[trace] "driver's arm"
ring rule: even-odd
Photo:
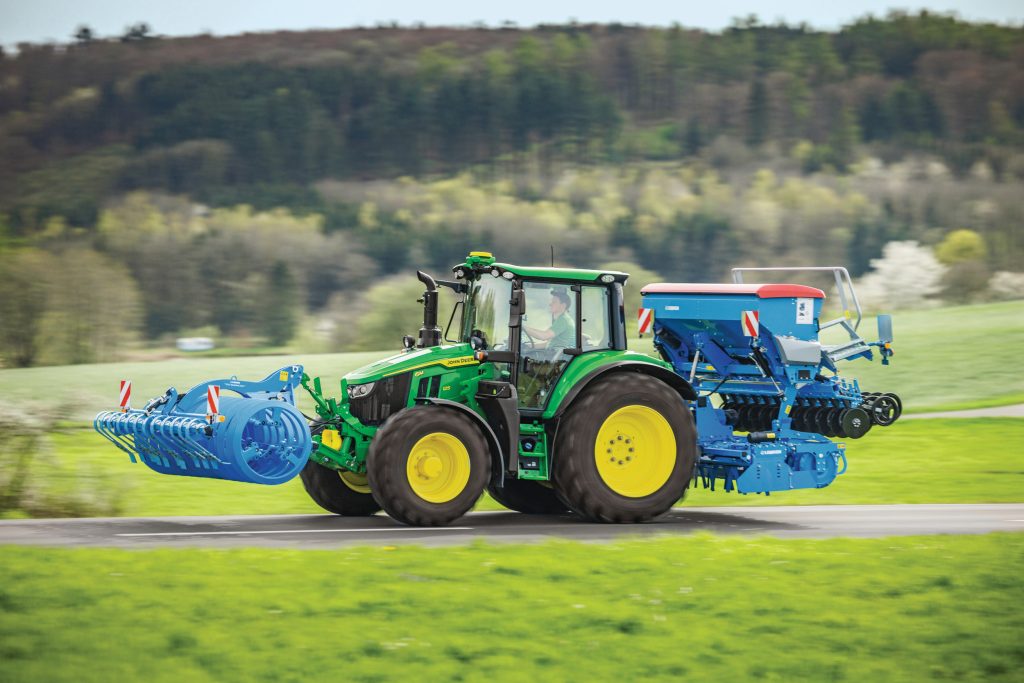
[[[540,340],[546,341],[551,339],[556,336],[556,333],[550,329],[542,330],[525,325],[523,327],[530,336]]]

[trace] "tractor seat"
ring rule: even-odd
[[[641,292],[643,295],[654,294],[694,294],[717,295],[755,295],[760,299],[783,298],[810,298],[825,299],[825,294],[822,290],[809,286],[793,284],[726,284],[704,283],[653,283],[644,286]]]

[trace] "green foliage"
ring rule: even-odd
[[[47,517],[107,516],[120,514],[121,477],[119,473],[102,468],[98,471],[82,464],[74,455],[55,448],[53,440],[64,438],[70,443],[77,444],[82,434],[80,430],[70,433],[61,431],[55,425],[65,408],[58,404],[15,403],[4,400],[0,402],[0,517],[18,516]]]
[[[386,36],[356,30],[322,34],[276,34],[271,61],[265,43],[244,38],[156,39],[142,23],[127,28],[121,44],[97,40],[82,26],[73,50],[27,45],[4,64],[8,84],[0,100],[0,152],[11,162],[0,173],[18,181],[0,199],[0,206],[29,228],[57,213],[75,224],[94,224],[101,200],[112,191],[145,188],[210,197],[227,196],[258,185],[304,186],[323,177],[363,178],[456,171],[477,164],[499,173],[563,159],[593,162],[630,158],[669,159],[695,153],[721,135],[757,146],[772,140],[789,147],[801,136],[820,146],[810,171],[826,166],[845,170],[861,140],[946,154],[949,160],[984,157],[995,164],[1004,146],[1022,143],[1022,89],[1006,85],[1014,51],[1024,44],[1024,28],[965,22],[950,16],[921,13],[862,19],[831,33],[741,20],[723,33],[593,25],[546,26],[532,30],[396,30]]]
[[[91,250],[73,249],[60,252],[53,261],[54,269],[48,276],[49,300],[40,324],[43,340],[42,361],[52,364],[76,364],[116,360],[127,344],[135,339],[140,317],[139,296],[134,282],[124,267]]]
[[[941,243],[935,248],[935,255],[943,264],[950,265],[967,261],[983,261],[987,256],[987,249],[983,236],[972,230],[960,229],[948,233]]]
[[[971,230],[961,229],[950,232],[935,250],[937,258],[949,267],[944,280],[945,287],[944,298],[949,301],[963,303],[972,301],[988,290],[991,272],[986,263],[988,252],[984,239],[980,234]]]
[[[46,278],[52,270],[53,260],[48,255],[38,252],[23,251],[0,255],[0,272],[4,273],[0,280],[0,320],[4,321],[0,329],[0,353],[9,365],[20,367],[32,365],[37,358],[41,341],[40,336],[40,326],[43,314],[47,309],[50,290],[46,285]]]
[[[344,347],[348,350],[363,350],[389,348],[397,350],[401,348],[401,340],[404,335],[418,336],[418,331],[423,323],[423,305],[418,301],[422,298],[424,287],[411,273],[407,275],[397,275],[372,284],[354,308],[358,313],[356,319],[344,318],[352,308],[345,309],[338,320],[338,325],[354,327],[359,333]],[[443,334],[451,315],[455,300],[454,294],[450,289],[440,288],[438,322]],[[457,338],[459,328],[457,320],[449,332],[450,338]]]
[[[26,366],[36,362],[59,363],[84,363],[115,359],[134,338],[140,313],[136,286],[126,269],[90,249],[68,248],[53,254],[30,251],[15,252],[0,259],[4,276],[0,281],[0,316],[5,321],[0,337],[0,351],[9,365]]]
[[[0,563],[3,572],[0,677],[22,681],[222,681],[342,679],[356,683],[386,680],[603,681],[640,680],[856,680],[886,682],[931,679],[1015,681],[1021,664],[1019,637],[1024,621],[1015,606],[1024,595],[1019,565],[1024,556],[1024,538],[1019,534],[868,539],[796,540],[708,536],[630,540],[599,544],[552,541],[541,544],[486,544],[439,548],[408,546],[305,551],[270,549],[214,550],[149,550],[5,548]],[[344,625],[346,636],[324,647],[324,635]],[[523,638],[502,635],[542,633],[530,641],[530,656],[523,656]],[[505,596],[501,617],[496,619],[496,595]],[[794,647],[794,641],[823,644],[819,647]]]
[[[263,308],[263,329],[269,344],[276,346],[284,345],[294,336],[298,318],[297,310],[299,297],[295,281],[287,264],[282,261],[276,261],[272,267],[266,285],[266,292],[259,302]]]

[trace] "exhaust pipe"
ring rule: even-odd
[[[417,277],[426,287],[423,296],[419,301],[424,304],[424,310],[423,325],[420,330],[418,346],[422,348],[440,346],[441,332],[437,324],[438,308],[438,294],[435,280],[429,275],[421,271],[417,271]]]

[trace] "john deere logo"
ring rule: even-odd
[[[465,356],[441,361],[441,364],[447,367],[455,367],[476,364],[479,362],[472,356]]]

